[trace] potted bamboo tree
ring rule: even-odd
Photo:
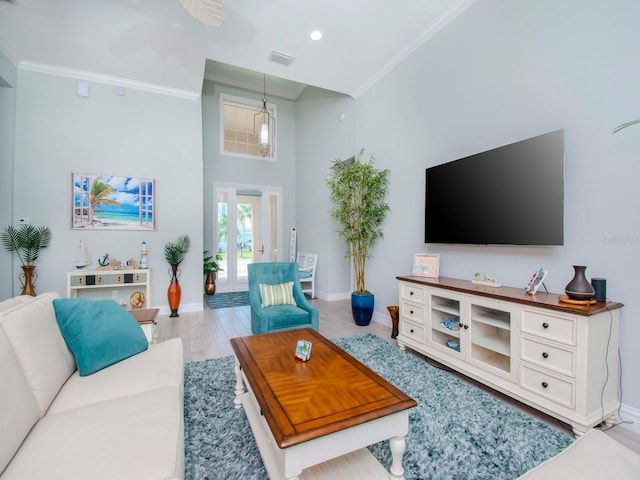
[[[167,292],[169,307],[171,311],[170,317],[179,317],[178,311],[181,295],[181,288],[178,281],[180,273],[179,265],[184,259],[190,248],[190,239],[188,235],[181,235],[176,241],[167,242],[164,247],[165,260],[170,264],[171,268],[170,272],[171,278],[170,284]]]
[[[23,287],[21,295],[28,295],[35,296],[34,280],[38,277],[34,272],[35,266],[35,262],[39,256],[41,250],[49,246],[51,242],[52,236],[50,228],[45,226],[36,227],[26,224],[16,228],[11,225],[5,226],[1,235],[1,241],[6,250],[10,252],[17,251],[22,265],[24,281],[21,280]]]
[[[339,235],[346,240],[347,245],[346,258],[352,258],[355,274],[356,288],[351,297],[352,314],[356,324],[360,326],[368,325],[372,317],[374,306],[374,295],[365,288],[365,270],[366,260],[371,257],[371,250],[379,239],[383,237],[381,226],[389,210],[389,205],[385,202],[389,187],[389,169],[379,170],[374,167],[375,158],[371,155],[368,161],[361,160],[365,149],[361,149],[356,156],[344,161],[337,159],[333,162],[332,171],[327,179],[332,207],[330,211],[331,218],[340,225]]]

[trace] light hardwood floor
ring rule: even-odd
[[[250,306],[211,310],[206,305],[204,311],[183,313],[178,318],[170,318],[166,315],[159,316],[157,324],[157,337],[159,341],[177,337],[182,339],[185,363],[232,355],[232,350],[229,342],[231,338],[250,335]],[[329,302],[317,299],[309,301],[319,309],[320,333],[331,340],[359,334],[371,333],[395,345],[395,340],[391,339],[391,319],[383,323],[374,321],[367,327],[356,326],[352,318],[349,300]],[[570,427],[548,416],[455,372],[450,373],[487,391],[497,397],[530,414],[556,428],[571,432]],[[618,425],[607,431],[610,436],[640,454],[640,434]],[[423,359],[422,355],[412,352]],[[447,367],[441,367],[449,371]]]
[[[160,341],[170,338],[179,337],[183,342],[185,362],[197,361],[231,355],[232,351],[229,342],[231,338],[251,335],[250,324],[250,307],[246,306],[212,310],[205,306],[205,310],[201,312],[180,313],[180,317],[172,318],[163,315],[158,318],[158,337]],[[350,305],[349,300],[329,302],[317,299],[309,302],[319,309],[319,317],[320,333],[331,340],[358,334],[372,333],[391,342],[391,320],[386,325],[375,321],[366,327],[358,327],[351,318]]]

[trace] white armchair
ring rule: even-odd
[[[309,293],[312,299],[315,298],[315,274],[318,254],[315,254],[297,252],[297,262],[299,266],[299,277],[303,293]]]

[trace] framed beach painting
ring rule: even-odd
[[[156,230],[157,226],[156,203],[156,181],[151,179],[105,175],[99,175],[72,173],[72,200],[71,229],[116,230]]]
[[[439,254],[429,254],[415,253],[414,258],[413,269],[412,274],[415,276],[420,276],[437,278],[439,275]]]

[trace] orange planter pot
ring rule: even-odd
[[[178,310],[180,302],[181,294],[181,288],[178,281],[178,265],[172,265],[171,276],[171,281],[167,291],[167,295],[169,306],[171,312],[170,317],[179,317]]]

